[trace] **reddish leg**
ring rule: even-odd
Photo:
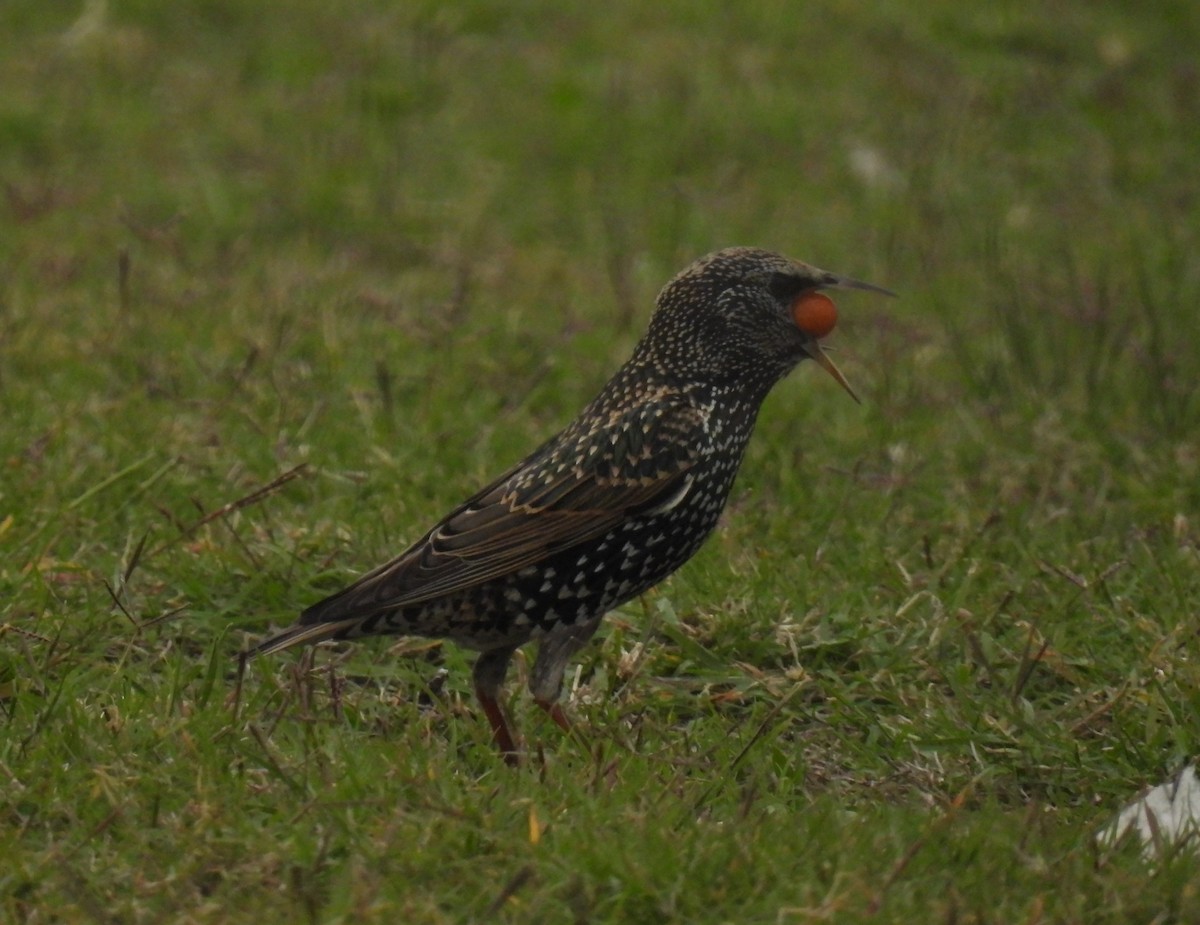
[[[474,665],[473,674],[476,694],[492,729],[494,742],[508,764],[515,766],[518,762],[518,752],[507,721],[498,700],[498,693],[504,679],[510,659],[515,647],[487,651],[481,654]]]
[[[565,732],[569,734],[573,731],[572,725],[564,709],[558,701],[548,701],[535,698],[535,703],[548,714],[553,721]]]
[[[508,764],[515,766],[518,762],[518,753],[501,706],[496,699],[477,686],[476,691],[477,696],[492,729],[494,742]]]
[[[600,621],[598,617],[588,622],[558,629],[546,635],[539,644],[538,654],[531,672],[530,685],[535,701],[566,734],[572,735],[586,747],[586,737],[575,730],[559,701],[565,668],[570,657],[589,640],[596,630]]]

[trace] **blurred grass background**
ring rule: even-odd
[[[1132,849],[1100,854],[1092,834],[1142,786],[1165,778],[1198,749],[1199,421],[1200,14],[1192,3],[745,3],[740,5],[487,3],[14,2],[0,6],[0,513],[0,918],[11,922],[705,921],[1188,922],[1200,915],[1194,860],[1183,854],[1149,869]],[[836,357],[866,401],[858,408],[813,369],[798,370],[768,401],[724,525],[694,563],[642,601],[612,615],[572,679],[571,706],[592,746],[565,740],[535,713],[514,676],[510,703],[533,753],[517,774],[498,764],[470,697],[466,656],[413,639],[262,661],[237,682],[236,651],[340,583],[400,550],[450,506],[571,418],[632,349],[662,283],[699,254],[734,243],[763,246],[900,291],[898,302],[844,294]]]

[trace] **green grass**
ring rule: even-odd
[[[742,4],[719,13],[691,4],[361,4],[129,3],[0,6],[0,904],[3,922],[1190,922],[1200,917],[1200,877],[1186,852],[1149,867],[1132,847],[1101,854],[1093,835],[1125,802],[1200,751],[1200,418],[1197,15],[1192,4]],[[838,361],[865,399],[859,408],[813,368],[800,369],[769,398],[725,522],[695,562],[645,598],[612,615],[567,680],[585,744],[562,737],[511,678],[509,702],[532,753],[516,772],[499,763],[470,693],[468,656],[450,647],[408,639],[257,660],[238,681],[236,652],[328,591],[401,549],[447,508],[571,418],[633,346],[660,285],[693,257],[728,244],[758,244],[899,290],[900,301],[843,295]]]

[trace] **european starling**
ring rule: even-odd
[[[448,638],[480,653],[472,671],[476,692],[493,730],[494,741],[511,763],[517,750],[497,697],[514,650],[534,638],[540,643],[529,682],[534,699],[564,730],[570,727],[558,701],[567,660],[593,636],[604,614],[667,578],[696,552],[715,526],[728,497],[761,404],[772,387],[803,359],[814,359],[854,396],[848,384],[818,343],[837,321],[833,303],[817,290],[835,287],[890,292],[756,248],[729,248],[701,258],[670,281],[661,292],[649,328],[628,361],[569,426],[451,512],[404,553],[304,611],[295,626],[257,645],[248,655],[262,655],[303,643],[393,634]]]

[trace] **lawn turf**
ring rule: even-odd
[[[1188,922],[1200,919],[1200,876],[1186,851],[1147,866],[1133,846],[1100,853],[1093,834],[1143,786],[1163,780],[1198,750],[1200,587],[1200,134],[1200,16],[1192,3],[744,4],[364,3],[17,3],[0,6],[0,897],[3,922]],[[805,366],[769,398],[724,522],[703,551],[673,579],[612,615],[568,675],[569,703],[587,742],[564,739],[511,677],[508,700],[531,754],[516,772],[499,762],[470,692],[468,655],[426,640],[388,640],[256,660],[239,679],[237,651],[420,535],[439,515],[568,421],[631,350],[663,282],[695,256],[731,244],[761,245],[901,292],[898,301],[845,292],[833,346],[863,405]]]

